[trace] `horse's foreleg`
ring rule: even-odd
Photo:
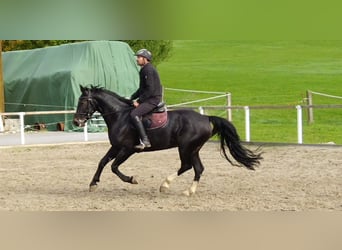
[[[100,181],[100,177],[103,170],[106,164],[110,161],[116,157],[117,153],[117,149],[112,147],[111,147],[106,154],[101,160],[98,165],[97,171],[96,172],[90,184],[89,190],[90,192],[95,191],[97,187],[97,183]]]
[[[129,150],[121,149],[117,156],[116,157],[112,165],[112,172],[118,176],[122,181],[127,182],[133,184],[138,184],[134,176],[130,176],[130,177],[125,175],[119,170],[119,166],[131,156],[134,152],[135,151]]]

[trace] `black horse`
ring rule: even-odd
[[[195,173],[194,180],[190,188],[183,193],[187,195],[191,195],[195,193],[199,180],[204,169],[199,156],[199,152],[202,146],[215,134],[219,135],[221,146],[221,150],[224,156],[232,165],[236,165],[230,159],[226,153],[225,146],[227,146],[231,154],[236,161],[252,171],[262,158],[260,153],[254,152],[241,145],[239,137],[234,126],[229,122],[222,118],[214,116],[205,116],[191,110],[176,110],[174,111],[168,111],[168,122],[164,127],[146,131],[153,147],[144,149],[143,151],[153,151],[166,149],[174,147],[178,147],[179,154],[181,162],[181,167],[177,172],[167,177],[161,184],[160,191],[162,192],[168,189],[171,182],[175,178],[193,167]],[[108,134],[111,145],[109,150],[99,163],[97,170],[90,184],[90,191],[95,190],[100,179],[100,176],[106,164],[114,159],[112,166],[112,170],[122,181],[134,184],[138,184],[136,180],[133,176],[129,177],[120,172],[119,166],[133,154],[137,152],[134,147],[139,141],[139,137],[137,132],[132,125],[130,119],[130,111],[134,108],[131,101],[105,89],[96,87],[86,88],[81,86],[81,95],[79,99],[77,110],[73,121],[76,126],[83,127],[95,111],[101,112],[108,128]]]

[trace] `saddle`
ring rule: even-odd
[[[167,124],[168,119],[167,110],[165,103],[162,102],[158,104],[156,108],[151,111],[151,112],[144,116],[143,115],[142,121],[146,129],[149,130],[155,129],[163,127]]]

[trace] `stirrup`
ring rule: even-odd
[[[142,149],[151,147],[151,145],[148,141],[148,143],[145,142],[145,143],[141,140],[140,139],[140,144],[134,146],[135,149],[144,150]]]
[[[139,144],[134,146],[135,149],[142,150],[145,148],[145,144],[141,143]]]

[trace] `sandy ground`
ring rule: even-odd
[[[91,210],[112,211],[273,211],[296,211],[329,210],[342,211],[342,146],[263,146],[264,159],[258,169],[254,171],[232,166],[220,155],[218,143],[208,142],[201,151],[201,158],[205,168],[195,196],[187,197],[181,193],[192,184],[193,170],[189,171],[172,182],[170,190],[163,194],[159,192],[159,187],[164,178],[178,170],[180,164],[177,149],[173,149],[156,152],[135,154],[120,167],[123,173],[136,176],[140,184],[136,185],[124,183],[112,173],[109,165],[104,169],[98,189],[91,194],[88,190],[88,186],[100,160],[110,146],[106,143],[84,143],[49,146],[0,147],[0,174],[1,178],[0,201],[0,210],[41,211],[87,211]]]

